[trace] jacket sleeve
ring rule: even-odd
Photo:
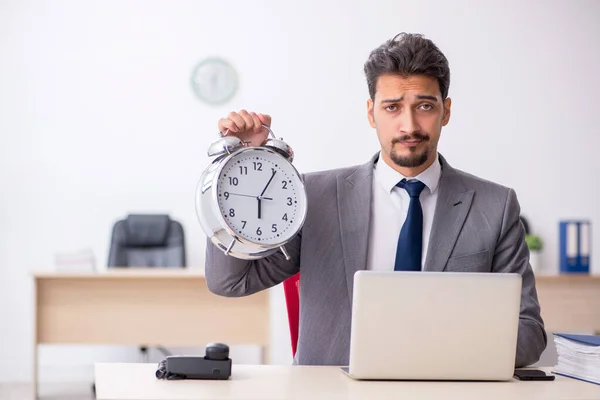
[[[264,258],[257,260],[243,260],[231,256],[227,256],[214,245],[211,241],[207,240],[205,271],[206,281],[210,291],[221,296],[232,297],[239,297],[249,295],[274,286],[299,272],[300,258],[301,232],[285,245],[290,257],[288,261],[280,250]]]
[[[544,324],[540,314],[540,306],[538,300],[534,275],[529,262],[529,251],[525,239],[525,230],[520,218],[520,207],[514,190],[510,188],[506,201],[499,240],[495,249],[492,268],[493,272],[519,273],[522,277],[522,286],[521,303],[515,366],[520,367],[532,364],[538,361],[547,344],[547,336],[544,328]]]

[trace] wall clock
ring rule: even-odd
[[[219,58],[208,58],[199,63],[193,70],[191,78],[191,86],[196,96],[201,100],[212,105],[218,105],[223,104],[230,100],[235,94],[238,88],[238,75],[236,70],[230,63],[223,59]]]

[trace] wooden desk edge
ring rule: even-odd
[[[31,274],[35,279],[170,279],[193,278],[205,278],[205,274],[203,270],[197,269],[186,269],[156,268],[116,268],[93,272],[89,271],[75,272],[38,271]]]
[[[159,268],[122,268],[112,267],[108,269],[97,271],[68,272],[52,271],[35,271],[30,274],[37,279],[54,279],[87,278],[91,279],[96,278],[135,278],[162,279],[169,278],[176,279],[188,277],[205,278],[205,274],[203,268],[167,268],[163,267]],[[600,274],[535,274],[536,281],[545,282],[592,282],[600,281]]]
[[[535,275],[536,282],[550,282],[554,283],[571,282],[600,282],[600,275],[580,274],[567,274],[545,275],[541,274],[539,275]]]

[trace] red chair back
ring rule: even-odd
[[[296,352],[298,338],[300,303],[300,275],[298,272],[297,274],[289,278],[283,282],[283,287],[285,296],[288,318],[292,351],[293,356],[295,356]]]

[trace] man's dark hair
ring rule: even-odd
[[[443,101],[447,98],[450,84],[450,73],[448,61],[444,55],[432,41],[419,34],[410,34],[402,32],[372,51],[364,66],[370,97],[374,100],[378,78],[385,74],[393,74],[405,77],[413,75],[427,75],[437,79]]]

